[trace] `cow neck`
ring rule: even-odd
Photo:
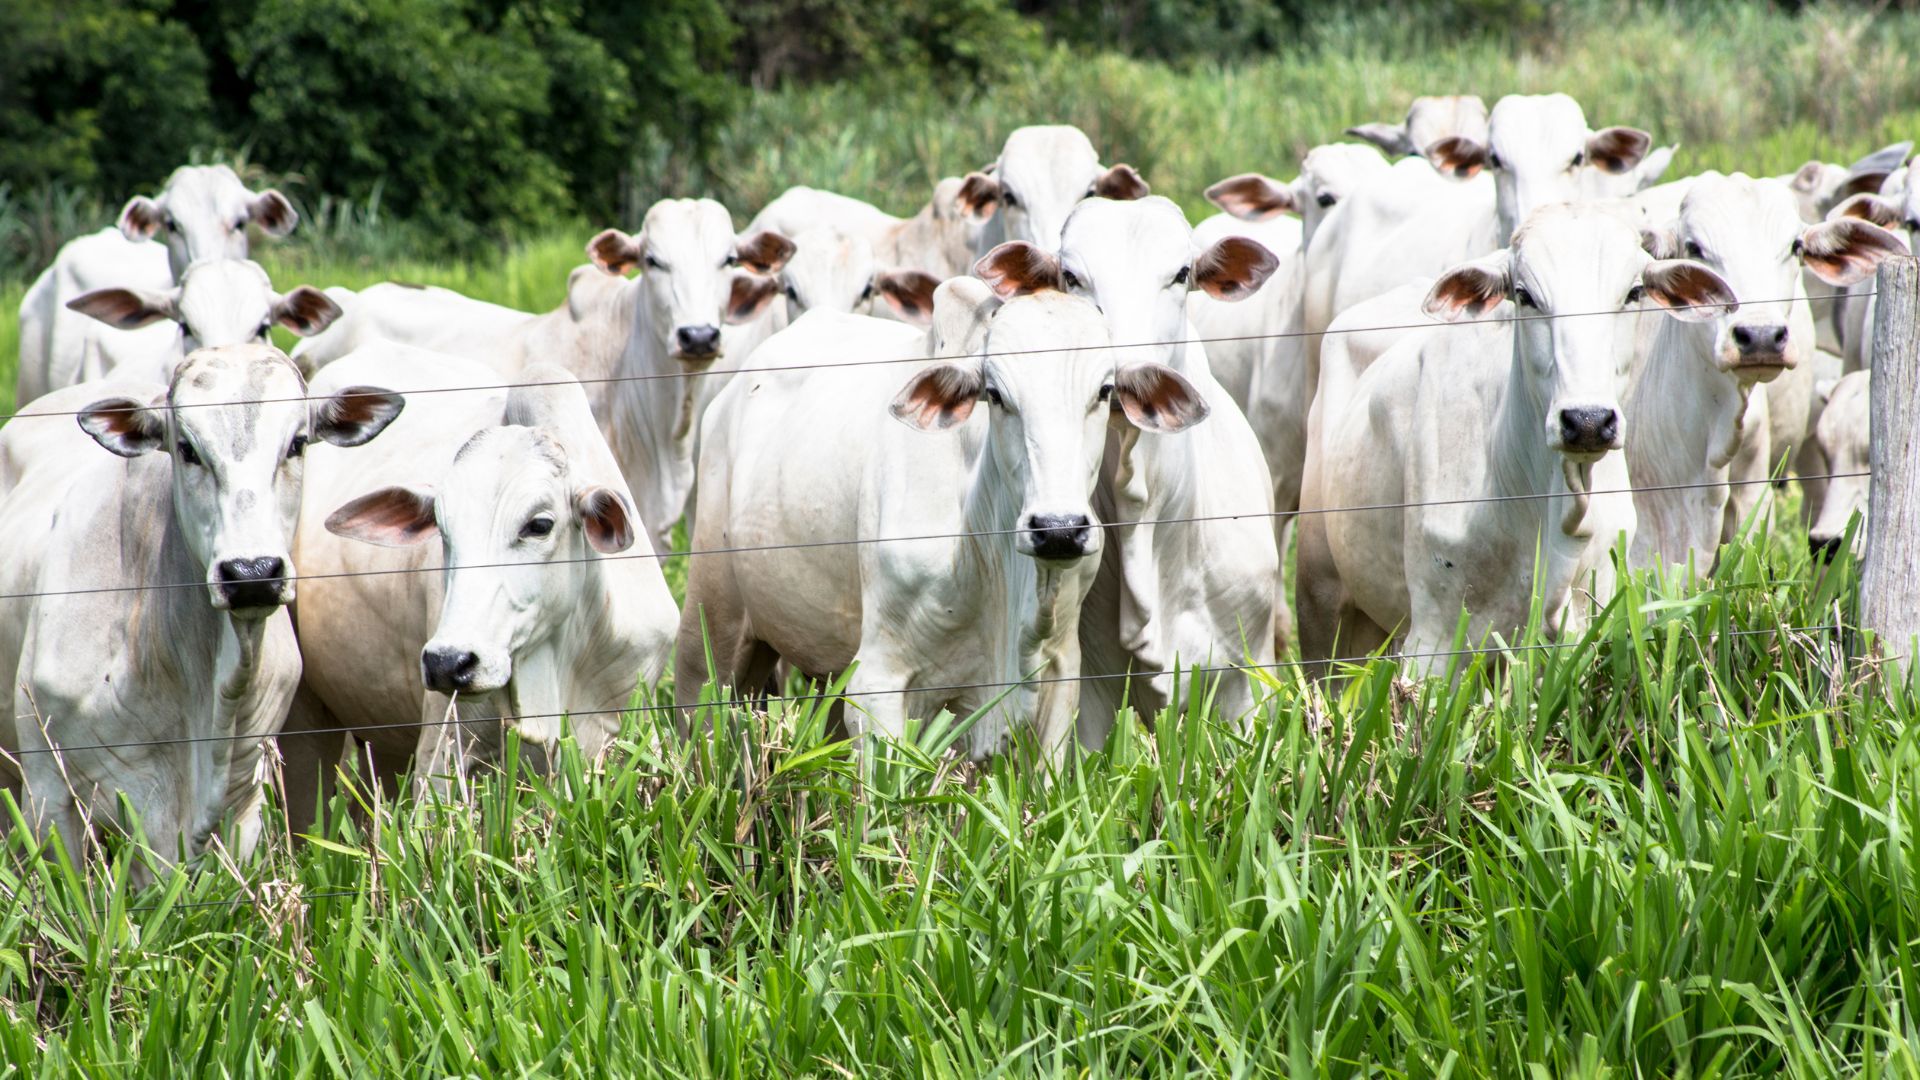
[[[707,368],[692,368],[671,357],[665,338],[670,328],[655,327],[648,302],[650,279],[644,274],[631,284],[629,311],[631,320],[618,365],[619,382],[602,428],[645,523],[654,535],[656,549],[663,551],[673,523],[679,519],[694,478],[693,452],[698,416],[696,405],[702,381],[719,377],[707,374]],[[656,460],[658,446],[668,448],[663,460]]]
[[[1001,462],[991,430],[987,432],[964,504],[962,549],[957,563],[956,586],[964,593],[996,599],[998,631],[994,645],[999,654],[1001,673],[1020,678],[1050,659],[1039,655],[1047,644],[1074,632],[1082,591],[1069,588],[1081,563],[1049,564],[1020,553],[1015,546],[1024,482],[1023,471]]]
[[[1499,417],[1491,429],[1490,457],[1495,496],[1553,496],[1528,500],[1538,505],[1542,521],[1564,536],[1583,538],[1590,501],[1592,465],[1577,465],[1546,445],[1544,434],[1548,402],[1531,377],[1524,336],[1508,328],[1512,341],[1510,374],[1500,400]]]
[[[1718,541],[1728,490],[1723,485],[1744,438],[1746,413],[1755,381],[1719,369],[1713,358],[1716,332],[1712,322],[1690,323],[1664,318],[1650,354],[1640,366],[1627,398],[1634,423],[1628,429],[1629,470],[1638,488],[1634,501],[1649,512],[1641,514],[1648,541],[1669,561],[1684,560],[1689,551],[1703,551],[1709,558]],[[1677,490],[1645,490],[1683,484],[1716,485]]]

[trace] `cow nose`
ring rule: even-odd
[[[270,557],[230,559],[221,561],[217,566],[218,586],[230,609],[272,607],[280,604],[286,564],[280,557]]]
[[[1830,537],[1810,536],[1808,541],[1811,558],[1817,562],[1828,562],[1839,553],[1842,538],[1837,536]]]
[[[1619,433],[1619,413],[1611,407],[1589,407],[1564,408],[1560,411],[1561,443],[1563,450],[1584,453],[1599,453],[1613,449],[1617,444]]]
[[[711,325],[678,327],[675,333],[678,350],[682,355],[698,357],[711,356],[717,352],[720,339],[720,329]]]
[[[424,681],[429,689],[443,693],[448,693],[469,688],[479,664],[479,659],[475,652],[442,646],[429,646],[423,650],[421,660]]]
[[[1778,354],[1785,349],[1788,338],[1788,327],[1784,325],[1741,325],[1733,328],[1732,335],[1735,345],[1742,354]]]
[[[1027,518],[1027,528],[1032,538],[1034,556],[1041,559],[1058,560],[1077,559],[1087,554],[1092,525],[1087,515],[1032,514]]]

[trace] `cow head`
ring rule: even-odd
[[[1866,515],[1869,499],[1869,478],[1864,474],[1870,471],[1870,374],[1865,371],[1856,371],[1816,388],[1821,404],[1812,439],[1823,457],[1829,475],[1817,519],[1809,526],[1809,545],[1816,558],[1829,558],[1838,553],[1856,513]],[[1864,524],[1855,533],[1857,545],[1864,536]]]
[[[296,226],[299,217],[288,199],[274,188],[258,193],[250,192],[230,167],[220,166],[186,166],[176,170],[156,197],[135,196],[124,206],[118,225],[128,240],[138,241],[162,235],[168,247],[171,267],[176,280],[193,262],[225,258],[244,259],[249,255],[248,225],[257,225],[269,235],[284,236]]]
[[[1841,199],[1826,216],[1830,221],[1859,220],[1890,230],[1904,230],[1910,248],[1920,241],[1920,189],[1915,188],[1918,179],[1910,165],[1898,169],[1884,180],[1877,193],[1857,193]]]
[[[1480,316],[1510,299],[1516,364],[1514,394],[1540,405],[1546,446],[1575,462],[1591,462],[1622,446],[1625,426],[1619,405],[1633,353],[1634,320],[1604,316],[1560,318],[1554,316],[1634,309],[1651,302],[1678,319],[1704,321],[1738,305],[1729,287],[1711,268],[1692,260],[1654,260],[1642,246],[1640,231],[1609,209],[1554,204],[1535,213],[1515,236],[1511,248],[1452,269],[1435,282],[1423,305],[1429,315],[1450,321]]]
[[[1090,299],[1103,315],[1121,363],[1136,360],[1171,361],[1188,347],[1187,300],[1198,289],[1219,300],[1239,301],[1256,293],[1279,265],[1277,258],[1259,242],[1240,236],[1228,236],[1199,249],[1180,209],[1164,197],[1129,202],[1089,199],[1077,207],[1064,229],[1062,250],[1057,257],[1009,246],[982,260],[979,274],[1005,296],[1018,277],[1003,272],[1008,261],[1050,260],[1061,290]]]
[[[1483,100],[1475,95],[1421,96],[1413,101],[1403,122],[1399,124],[1368,123],[1345,129],[1347,134],[1371,143],[1390,157],[1419,156],[1440,141],[1451,138],[1462,138],[1482,145],[1486,142],[1487,110]]]
[[[167,318],[181,325],[184,352],[230,345],[270,343],[269,329],[277,324],[300,336],[313,336],[330,326],[342,313],[338,305],[322,291],[302,285],[284,294],[276,293],[264,270],[256,263],[241,259],[222,259],[189,265],[177,286],[164,292],[112,287],[88,293],[69,301],[67,307],[119,329],[132,330]]]
[[[1099,551],[1102,538],[1092,519],[1091,500],[1113,411],[1144,431],[1174,433],[1204,419],[1208,408],[1196,389],[1171,368],[1153,362],[1116,365],[1104,321],[1091,302],[1052,288],[1042,272],[1032,280],[1010,283],[1006,302],[968,289],[942,289],[936,300],[935,326],[964,322],[964,316],[943,308],[972,300],[990,312],[981,354],[932,364],[911,378],[890,406],[894,416],[922,431],[944,430],[966,422],[985,402],[988,482],[1006,502],[1017,525],[1013,540],[1016,552],[1049,563],[1072,562]]]
[[[585,599],[602,587],[590,571],[593,556],[649,549],[632,499],[598,436],[584,392],[565,370],[544,365],[522,374],[531,385],[513,389],[502,425],[481,429],[463,445],[437,487],[384,487],[348,502],[329,515],[325,527],[337,535],[384,546],[408,546],[439,536],[443,545],[446,586],[438,625],[421,652],[421,675],[429,690],[466,696],[508,691],[506,707],[517,712],[546,712],[567,708],[546,653]]]
[[[1593,169],[1617,176],[1634,173],[1648,156],[1652,140],[1646,132],[1624,126],[1592,131],[1579,104],[1563,93],[1537,96],[1510,95],[1497,102],[1489,117],[1485,143],[1462,136],[1442,141],[1426,149],[1428,158],[1441,173],[1464,178],[1490,168],[1496,179],[1496,205],[1500,235],[1509,239],[1535,209],[1548,204],[1579,201],[1588,196],[1586,172]]]
[[[1229,215],[1248,221],[1264,221],[1286,212],[1302,218],[1302,249],[1309,245],[1320,224],[1335,206],[1372,179],[1389,171],[1391,167],[1371,145],[1347,143],[1316,146],[1303,159],[1300,173],[1292,183],[1283,185],[1260,174],[1245,174],[1224,180],[1208,188],[1204,195]]]
[[[1028,242],[1050,252],[1058,249],[1064,223],[1078,201],[1092,196],[1122,200],[1142,198],[1150,191],[1138,172],[1128,165],[1101,166],[1089,138],[1075,126],[1023,126],[1010,134],[992,170],[972,173],[965,178],[957,198],[963,211],[982,225],[998,215],[1004,240]]]
[[[939,282],[925,272],[878,267],[871,245],[862,237],[845,234],[828,226],[805,231],[796,241],[797,249],[779,275],[791,318],[818,309],[858,314],[872,314],[878,303],[902,321],[925,327],[931,319],[933,293]]]
[[[1895,195],[1905,186],[1908,157],[1913,145],[1910,141],[1885,146],[1847,166],[1810,160],[1787,180],[1794,195],[1803,221],[1811,223],[1823,220],[1839,205],[1859,195]],[[1876,223],[1892,226],[1875,218]],[[1890,199],[1894,204],[1902,200]]]
[[[1780,180],[1708,174],[1697,179],[1683,201],[1679,219],[1647,234],[1645,242],[1651,253],[1662,259],[1683,258],[1708,265],[1726,282],[1740,306],[1733,311],[1714,309],[1716,365],[1746,381],[1771,381],[1794,367],[1812,351],[1810,311],[1805,307],[1802,266],[1834,285],[1860,281],[1888,256],[1907,253],[1899,238],[1875,225],[1853,219],[1804,226],[1793,190]]]
[[[269,346],[248,344],[198,350],[177,366],[166,395],[148,403],[119,397],[95,402],[79,414],[79,425],[105,448],[128,458],[156,452],[170,455],[174,522],[190,551],[205,567],[211,605],[241,618],[259,618],[295,597],[288,549],[299,506],[305,447],[312,438],[342,446],[357,446],[375,437],[402,409],[404,401],[398,393],[356,386],[319,401],[307,401],[305,384],[290,358]]]
[[[664,353],[684,363],[703,366],[721,358],[723,324],[740,324],[758,317],[780,293],[775,276],[796,250],[792,241],[772,230],[738,238],[726,209],[711,199],[668,199],[651,206],[637,237],[612,228],[604,231],[587,244],[588,257],[601,269],[616,275],[641,270],[640,301]]]

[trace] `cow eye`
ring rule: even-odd
[[[543,514],[530,519],[522,528],[520,534],[522,538],[540,538],[548,536],[554,530],[555,520],[550,516]]]
[[[1003,186],[1001,190],[1001,199],[1004,204],[1009,207],[1014,207],[1020,205],[1020,201],[1014,193]]]
[[[1004,407],[1004,400],[1002,395],[998,389],[990,386],[985,389],[985,395],[990,405],[997,407]]]
[[[1080,280],[1072,271],[1062,271],[1062,282],[1065,288],[1071,290],[1078,289],[1082,286]]]
[[[176,443],[176,456],[183,463],[194,466],[200,466],[204,464],[197,452],[188,440],[182,439]]]
[[[1800,257],[1804,252],[1804,241],[1797,237],[1791,246],[1790,253],[1790,257]],[[1916,224],[1909,221],[1909,228],[1913,228]]]
[[[786,283],[784,291],[786,296],[793,304],[799,304],[799,298],[795,286],[791,283]]]
[[[1172,280],[1172,284],[1177,285],[1181,285],[1185,284],[1189,281],[1191,269],[1190,266],[1183,266],[1177,271]]]
[[[1487,160],[1488,167],[1495,170],[1501,170],[1504,166],[1502,161],[1497,153],[1489,153]]]
[[[1323,208],[1331,208],[1337,201],[1337,196],[1331,193],[1321,193],[1316,197],[1316,201],[1319,206]]]
[[[658,270],[666,270],[666,265],[659,259],[650,253],[644,256],[644,262],[647,268]]]
[[[1107,383],[1102,385],[1099,391],[1098,400],[1103,403],[1108,401],[1111,397],[1114,387],[1112,383]]]
[[[178,228],[176,219],[170,213],[163,215],[162,222],[163,226],[167,231],[172,232],[177,231]]]
[[[864,288],[858,300],[862,302],[872,298],[874,294],[874,287],[871,280]]]
[[[1704,258],[1704,253],[1702,247],[1696,242],[1692,240],[1687,240],[1683,246],[1684,253],[1688,258],[1698,260]]]
[[[1573,157],[1571,163],[1571,167],[1578,167],[1584,164],[1585,160],[1585,156],[1584,151],[1579,151]]]
[[[733,268],[740,266],[740,259],[737,253],[730,253],[723,259],[722,268]]]
[[[1626,296],[1624,303],[1628,306],[1632,306],[1640,304],[1644,297],[1644,287],[1637,284],[1631,288]]]
[[[290,459],[302,456],[309,442],[308,436],[304,434],[296,434],[290,442],[286,456]]]
[[[1517,306],[1530,309],[1537,308],[1535,300],[1525,288],[1515,288],[1513,296],[1514,302]]]

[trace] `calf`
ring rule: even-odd
[[[333,329],[297,349],[295,357],[317,368],[365,344],[383,339],[482,360],[508,381],[536,361],[557,362],[580,380],[601,430],[622,470],[656,550],[669,551],[672,528],[681,517],[692,489],[698,416],[755,342],[723,337],[722,324],[747,324],[759,319],[780,292],[775,276],[794,252],[793,242],[772,231],[737,237],[725,208],[711,200],[664,200],[651,208],[638,235],[607,229],[587,244],[594,266],[576,269],[569,278],[567,303],[540,317],[467,298],[451,291],[387,284],[350,294],[334,293],[348,313]]]
[[[303,816],[314,804],[312,779],[329,780],[347,728],[421,720],[421,729],[373,730],[361,735],[379,765],[395,773],[411,756],[421,777],[463,772],[473,762],[492,759],[507,725],[539,745],[556,739],[565,713],[584,752],[598,756],[618,731],[618,714],[637,687],[657,681],[669,657],[678,614],[620,471],[592,419],[584,391],[563,368],[536,364],[513,389],[435,393],[433,408],[412,410],[389,430],[375,454],[315,453],[295,556],[308,575],[297,619],[312,702],[300,726],[319,733],[286,742],[293,811]],[[315,390],[372,378],[443,392],[486,383],[484,364],[383,343],[364,348],[320,373]],[[507,716],[505,724],[473,721]]]
[[[79,428],[116,457],[42,454],[0,504],[0,591],[35,596],[0,609],[0,668],[12,676],[15,721],[0,732],[5,748],[21,762],[28,820],[42,833],[57,828],[73,850],[86,841],[89,822],[115,819],[123,798],[162,857],[202,847],[225,816],[233,820],[235,852],[244,856],[259,836],[265,741],[280,728],[301,672],[287,613],[295,589],[289,553],[309,441],[354,447],[374,438],[403,407],[399,395],[358,386],[311,402],[298,372],[284,355],[264,345],[197,350],[177,368],[170,385],[95,401],[79,411]],[[0,433],[2,443],[25,425],[59,422],[23,415]]]
[[[978,243],[981,254],[1005,241],[1029,242],[1050,253],[1058,250],[1066,218],[1081,199],[1096,196],[1117,200],[1139,199],[1149,193],[1148,185],[1131,165],[1120,164],[1103,169],[1089,138],[1075,126],[1025,126],[1010,133],[994,166],[967,175],[957,196],[961,210],[982,229]]]
[[[1453,269],[1434,283],[1424,306],[1435,317],[1455,321],[1497,310],[1524,318],[1434,331],[1404,339],[1365,371],[1339,416],[1329,415],[1322,482],[1323,544],[1301,538],[1298,603],[1303,656],[1321,662],[1341,652],[1364,655],[1400,627],[1406,649],[1422,668],[1443,665],[1424,655],[1448,648],[1464,608],[1473,640],[1525,627],[1537,603],[1549,629],[1564,632],[1581,626],[1588,612],[1580,591],[1603,603],[1613,588],[1609,547],[1635,529],[1621,446],[1628,427],[1618,405],[1634,350],[1630,319],[1539,317],[1657,304],[1683,320],[1711,318],[1707,305],[1734,305],[1733,293],[1711,269],[1695,261],[1650,259],[1637,229],[1614,211],[1555,205],[1536,212],[1508,249]]]
[[[982,713],[962,743],[973,757],[992,753],[1018,728],[1029,729],[1049,756],[1063,750],[1079,697],[1081,603],[1096,572],[1103,532],[1092,516],[1092,500],[1116,405],[1129,425],[1170,435],[1203,418],[1208,405],[1189,381],[1157,362],[1116,363],[1102,315],[1089,300],[1054,290],[1039,274],[1014,287],[1004,306],[976,281],[955,278],[937,290],[932,333],[858,316],[813,312],[771,339],[760,354],[761,364],[833,363],[855,355],[867,365],[743,372],[725,390],[705,418],[695,550],[737,549],[692,561],[677,654],[676,696],[682,705],[696,704],[706,681],[757,691],[781,658],[808,675],[826,677],[857,663],[848,683],[851,727],[898,737],[908,716]],[[903,369],[871,362],[946,355],[976,344],[980,352]],[[805,439],[768,439],[766,432],[801,432]]]
[[[173,173],[159,196],[131,198],[122,212],[118,226],[65,243],[53,262],[35,281],[20,305],[20,358],[16,386],[16,405],[24,404],[52,390],[98,376],[101,371],[76,368],[103,334],[101,328],[67,310],[70,301],[86,292],[115,286],[159,292],[173,286],[194,262],[248,258],[250,223],[272,236],[285,236],[299,220],[290,202],[276,190],[250,192],[229,167],[219,166],[184,166]],[[164,351],[167,334],[155,332],[144,335]],[[164,244],[146,242],[159,235]]]

